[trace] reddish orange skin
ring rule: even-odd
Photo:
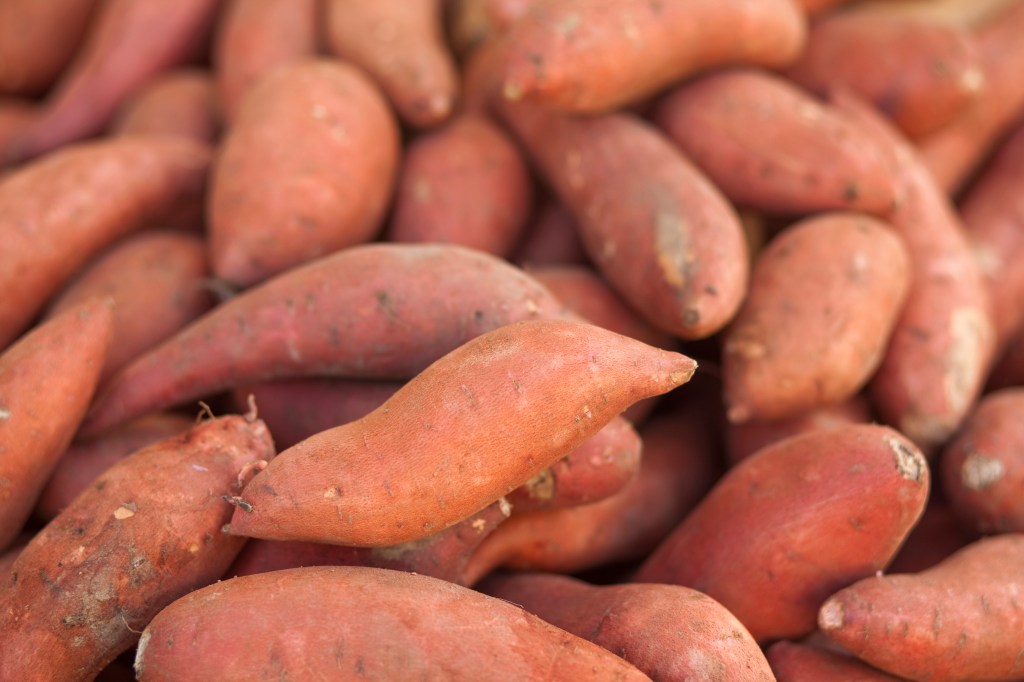
[[[867,662],[894,675],[915,680],[940,680],[948,682],[1011,682],[1024,677],[1024,660],[1019,633],[1024,632],[1024,608],[1018,596],[1024,591],[1024,582],[1018,569],[1024,561],[1024,535],[1011,533],[988,538],[972,543],[934,567],[917,574],[890,575],[866,578],[836,593],[821,608],[818,622],[825,635]]]
[[[621,656],[654,680],[700,680],[731,679],[770,682],[775,680],[768,663],[757,644],[737,619],[713,599],[694,590],[677,585],[625,584],[594,586],[568,576],[538,573],[493,575],[475,589],[521,606],[559,628],[593,642]]]
[[[899,682],[900,678],[894,677],[871,667],[855,658],[843,655],[814,646],[786,641],[779,641],[767,648],[765,653],[777,682],[810,682],[832,680],[841,680],[845,682]]]
[[[224,5],[213,37],[212,54],[213,69],[215,74],[217,99],[223,119],[229,126],[234,121],[243,98],[258,80],[275,68],[314,55],[317,48],[317,0],[228,0]]]
[[[106,352],[113,335],[113,319],[109,300],[91,299],[36,327],[0,355],[0,482],[0,550],[8,546],[21,529],[46,482],[74,435],[93,395]]]
[[[168,603],[219,578],[242,546],[242,541],[221,532],[232,507],[220,497],[237,492],[238,478],[245,465],[274,457],[273,444],[263,423],[236,415],[205,422],[187,433],[141,450],[109,469],[33,539],[18,556],[0,593],[0,630],[5,644],[0,653],[0,678],[14,680],[91,680],[114,658],[137,641],[140,630]]]
[[[732,64],[754,64],[772,67],[784,66],[798,56],[806,37],[804,15],[792,0],[763,0],[755,3],[738,0],[686,0],[668,3],[652,3],[640,0],[538,0],[502,37],[505,54],[495,77],[506,99],[528,99],[552,108],[573,113],[606,112],[639,100],[697,72]]]
[[[221,148],[212,172],[208,212],[211,266],[219,278],[247,287],[295,266],[374,237],[380,229],[397,171],[399,150],[398,127],[381,94],[363,73],[349,64],[335,60],[312,59],[295,62],[272,72],[248,93]]]
[[[636,315],[608,285],[600,275],[590,268],[583,266],[562,265],[534,266],[527,265],[527,271],[549,290],[571,310],[585,319],[597,325],[654,346],[668,348],[675,342],[668,334],[657,330]]]
[[[477,681],[484,671],[512,680],[544,679],[571,682],[597,680],[636,681],[649,679],[617,656],[550,625],[515,606],[450,583],[425,576],[373,568],[349,567],[312,567],[254,575],[218,583],[179,600],[156,617],[143,634],[134,668],[141,682],[226,680],[335,679],[355,678]],[[238,638],[238,621],[247,622],[249,636]],[[310,624],[295,628],[281,628],[285,621]]]
[[[615,113],[586,118],[566,117],[533,107],[505,105],[500,112],[524,146],[538,170],[576,220],[588,255],[611,286],[643,317],[658,329],[685,339],[703,338],[720,329],[733,317],[746,291],[749,257],[739,217],[723,196],[658,130],[633,115]]]
[[[453,245],[374,244],[354,247],[294,270],[230,299],[116,375],[96,402],[82,435],[93,435],[138,416],[239,385],[280,378],[329,375],[355,378],[408,379],[449,351],[484,332],[518,320],[566,317],[563,307],[545,288],[520,270],[495,257]]]
[[[1024,385],[1024,330],[1021,331],[1007,342],[1007,348],[994,364],[989,376],[987,389],[991,390]]]
[[[72,146],[24,166],[0,179],[0,232],[4,240],[4,256],[0,261],[0,289],[8,292],[0,309],[0,349],[7,346],[72,275],[108,244],[168,212],[173,207],[198,199],[203,191],[211,152],[204,146],[184,139],[128,137]]]
[[[886,570],[890,573],[917,573],[932,567],[967,545],[979,539],[980,535],[965,528],[948,503],[937,496],[933,496],[921,517]]]
[[[1020,40],[1024,27],[1024,4],[1014,1],[975,30],[975,39],[980,53],[981,67],[985,82],[985,89],[966,112],[948,125],[919,142],[921,158],[940,188],[952,196],[960,189],[998,141],[1024,111],[1024,79],[1019,77],[1024,70],[1024,43]]]
[[[98,134],[105,129],[122,103],[147,83],[155,74],[186,62],[198,54],[213,23],[218,6],[217,0],[151,0],[141,3],[134,0],[109,0],[98,7],[95,19],[83,44],[42,105],[39,117],[3,151],[9,163],[35,157],[69,143]]]
[[[558,509],[596,502],[616,494],[634,480],[640,467],[642,442],[629,421],[617,415],[602,428],[543,471],[509,493],[506,497],[516,515],[544,509]]]
[[[599,430],[626,407],[640,399],[665,393],[690,380],[697,363],[681,354],[660,350],[589,324],[554,320],[533,320],[506,325],[463,344],[414,377],[378,409],[361,419],[318,434],[283,452],[246,490],[231,523],[231,533],[269,539],[306,540],[369,547],[387,546],[424,537],[459,522],[524,483]]]
[[[1024,421],[1020,418],[1024,411],[1024,387],[1005,389],[986,395],[967,419],[955,438],[944,449],[940,462],[943,489],[958,517],[969,527],[981,533],[1024,532],[1024,459]]]
[[[832,8],[846,4],[851,0],[797,0],[797,4],[809,15],[818,14]]]
[[[928,171],[905,139],[875,112],[851,95],[837,92],[834,103],[874,136],[880,145],[886,143],[899,163],[904,202],[887,218],[908,249],[912,266],[910,291],[891,336],[885,357],[871,381],[870,393],[879,417],[914,441],[929,456],[953,434],[978,399],[994,353],[994,329],[987,288],[971,251],[962,221],[946,195],[936,185]]]
[[[565,208],[554,202],[549,200],[539,208],[530,226],[526,229],[524,237],[512,257],[513,262],[526,266],[565,265],[588,265],[588,259],[580,237],[578,229],[572,217]]]
[[[38,95],[53,83],[71,60],[86,34],[95,8],[99,3],[95,0],[55,0],[48,2],[33,0],[9,0],[0,4],[0,95]]]
[[[154,443],[188,431],[195,423],[195,418],[182,415],[166,413],[155,413],[134,421],[106,434],[99,439],[85,443],[72,443],[65,451],[38,498],[33,514],[37,519],[48,521],[54,518],[94,481],[109,468],[132,453]]]
[[[154,78],[123,105],[111,125],[110,132],[117,134],[162,134],[183,136],[210,145],[215,144],[220,134],[220,125],[213,79],[205,70],[184,68],[167,72]]]
[[[908,137],[918,138],[940,129],[966,111],[975,99],[983,95],[984,79],[981,68],[981,57],[969,31],[949,24],[864,11],[851,10],[834,13],[814,23],[809,33],[806,48],[794,65],[786,71],[787,78],[812,91],[823,92],[838,86],[851,89],[883,111]]]
[[[604,500],[580,507],[542,511],[512,516],[485,539],[466,566],[463,582],[471,586],[498,567],[521,570],[573,573],[614,563],[636,560],[650,552],[697,503],[714,482],[720,471],[713,430],[708,429],[712,400],[683,401],[682,409],[657,414],[638,428],[644,447],[639,475],[620,492]]]
[[[203,287],[203,280],[208,277],[205,241],[197,235],[177,232],[147,231],[127,238],[112,247],[79,273],[50,306],[48,317],[92,297],[109,295],[114,301],[114,334],[101,375],[101,383],[131,361],[173,335],[212,307],[212,295]]]
[[[341,59],[350,61],[366,71],[383,89],[404,123],[415,128],[428,128],[446,121],[453,111],[459,94],[459,79],[452,56],[448,49],[443,32],[440,0],[327,0],[323,9],[325,41],[330,52]]]
[[[317,433],[361,418],[381,405],[402,386],[402,382],[309,377],[305,378],[264,382],[235,389],[232,393],[235,410],[242,411],[248,409],[249,395],[253,397],[260,416],[273,434],[277,449],[283,450]]]
[[[1018,267],[1024,257],[1024,197],[1019,189],[1024,185],[1024,123],[1002,142],[996,155],[989,163],[960,202],[959,209],[974,255],[987,287],[991,301],[997,353],[1001,351],[1016,332],[1024,327],[1024,268]]]
[[[391,547],[363,548],[298,541],[250,540],[224,577],[242,576],[289,568],[326,565],[345,566],[362,566],[406,571],[437,578],[462,585],[465,566],[476,547],[500,524],[508,518],[509,506],[505,500],[499,500],[453,526],[421,539]]]
[[[526,13],[537,0],[446,0],[445,5],[446,24],[452,45],[457,54],[464,55],[481,44],[495,38],[503,33],[522,16]]]
[[[873,147],[870,139],[815,98],[779,76],[752,69],[738,69],[714,73],[670,91],[657,106],[652,118],[733,202],[763,211],[791,215],[833,210],[860,211],[884,215],[897,204],[895,168],[884,151]]]
[[[722,356],[723,389],[729,420],[737,422],[788,418],[851,398],[868,382],[881,361],[911,284],[911,263],[906,249],[889,225],[859,213],[828,213],[809,218],[783,230],[758,253],[750,280],[750,291],[737,315],[724,334]]]
[[[789,437],[821,429],[833,429],[847,424],[870,423],[872,419],[869,403],[863,394],[859,394],[846,401],[818,408],[806,413],[789,418],[766,421],[752,420],[741,423],[728,422],[725,427],[726,457],[729,463],[734,465],[752,455],[764,447]]]
[[[396,242],[434,242],[458,244],[501,256],[507,256],[520,238],[532,206],[533,182],[521,153],[512,141],[498,126],[482,116],[465,115],[458,118],[441,128],[416,138],[405,147],[387,239]]]
[[[829,431],[818,431],[780,441],[733,467],[663,543],[649,556],[632,580],[685,585],[710,595],[735,614],[759,642],[804,636],[813,630],[819,605],[835,590],[886,567],[923,510],[929,489],[929,473],[923,456],[904,438],[886,426],[853,425]]]

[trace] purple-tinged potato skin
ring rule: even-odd
[[[890,159],[851,123],[836,115],[828,106],[781,77],[753,69],[737,69],[713,74],[671,90],[659,103],[653,115],[654,121],[733,202],[746,207],[783,215],[807,214],[825,211],[860,211],[884,216],[898,201],[895,171]]]
[[[190,140],[135,136],[71,145],[0,177],[0,232],[4,240],[4,255],[0,262],[0,287],[7,293],[0,309],[0,348],[6,347],[26,326],[63,284],[103,248],[148,222],[158,220],[172,208],[198,199],[204,191],[211,150]]]
[[[25,681],[92,680],[110,661],[136,643],[141,630],[163,607],[183,595],[220,578],[245,542],[221,531],[233,508],[221,497],[237,493],[248,470],[275,456],[271,438],[263,423],[253,417],[229,416],[204,422],[192,430],[139,451],[110,468],[31,540],[16,560],[0,592],[0,635],[5,643],[0,652],[0,679]]]
[[[899,682],[900,678],[895,677],[871,667],[856,658],[807,644],[782,640],[773,644],[765,650],[765,654],[777,682],[825,682],[831,680],[846,682]]]
[[[349,63],[321,58],[308,58],[274,69],[248,92],[213,164],[208,211],[211,267],[216,275],[239,286],[251,286],[285,270],[352,245],[369,241],[379,233],[391,196],[399,159],[399,133],[397,123],[381,94],[367,76]]]
[[[678,0],[668,3],[653,3],[642,0],[538,0],[502,36],[503,53],[494,78],[505,99],[531,101],[553,109],[577,114],[606,112],[642,100],[669,85],[701,71],[733,64],[752,64],[770,67],[782,67],[797,57],[806,38],[805,18],[793,0]]]
[[[903,202],[886,218],[909,251],[912,270],[910,290],[891,335],[885,355],[870,383],[871,399],[880,419],[909,437],[929,457],[954,434],[980,395],[995,349],[995,334],[987,288],[971,250],[962,221],[948,197],[939,188],[911,145],[882,117],[851,93],[837,90],[832,99],[836,108],[862,125],[880,145],[887,145],[899,163]]]
[[[494,574],[476,587],[480,591],[520,606],[558,627],[614,652],[634,665],[653,680],[709,682],[726,679],[771,682],[775,680],[764,654],[740,622],[722,606],[706,595],[682,586],[654,584],[620,584],[595,586],[565,575],[537,573]]]
[[[849,399],[867,383],[881,361],[911,284],[911,266],[907,251],[889,225],[860,213],[825,213],[802,221],[783,230],[759,253],[752,272],[749,294],[723,337],[722,370],[728,418],[735,422],[788,418]]]
[[[46,482],[73,438],[94,394],[106,353],[113,336],[113,316],[109,299],[89,299],[33,329],[0,354],[0,502],[0,551],[8,546],[21,530]]]
[[[684,339],[701,339],[721,329],[735,314],[747,289],[749,256],[740,218],[725,198],[655,127],[628,113],[615,113],[577,119],[528,105],[505,103],[498,112],[522,143],[535,167],[576,220],[587,254],[612,288],[653,327]]]
[[[943,489],[958,517],[967,527],[982,533],[1024,532],[1024,405],[1024,386],[994,392],[984,396],[954,439],[944,449],[939,463]]]
[[[285,273],[222,304],[115,376],[95,405],[82,433],[92,435],[144,414],[236,386],[280,378],[322,376],[395,380],[407,380],[449,351],[482,333],[518,320],[565,317],[564,307],[550,292],[523,271],[495,257],[454,245],[371,244],[353,247]]]
[[[820,604],[837,589],[885,568],[922,512],[929,490],[929,473],[923,456],[906,438],[886,426],[852,425],[829,431],[817,431],[783,440],[762,450],[732,468],[648,558],[633,577],[634,581],[685,585],[710,595],[735,614],[759,642],[804,636],[812,631]]]
[[[378,409],[357,421],[318,434],[286,450],[244,489],[229,532],[268,539],[315,541],[356,546],[379,547],[411,541],[449,527],[499,499],[562,457],[635,401],[667,392],[690,380],[697,363],[683,355],[661,350],[586,323],[536,319],[507,325],[476,338],[444,356],[407,383]]]
[[[1024,580],[1019,566],[1024,565],[1024,534],[1010,533],[977,540],[928,570],[915,574],[895,574],[865,578],[834,594],[821,606],[818,621],[823,634],[869,663],[891,674],[921,682],[1009,682],[1024,679],[1024,646],[1019,633],[1024,632]]]
[[[249,681],[292,679],[406,679],[474,681],[490,676],[519,680],[543,679],[570,682],[601,680],[626,682],[650,679],[610,652],[550,625],[514,605],[441,580],[403,572],[361,567],[307,567],[248,576],[217,583],[180,599],[154,618],[142,635],[134,666],[140,682]],[[239,637],[238,623],[246,623],[246,637]],[[282,622],[292,622],[294,627],[282,628]]]
[[[533,182],[522,154],[508,135],[486,117],[464,114],[443,127],[413,139],[404,151],[387,239],[397,242],[434,242],[459,244],[504,257],[508,255],[521,237],[532,207]]]
[[[354,547],[301,541],[249,540],[225,575],[226,578],[248,575],[289,568],[326,565],[351,566],[363,566],[407,571],[437,578],[458,584],[464,584],[465,568],[473,552],[486,537],[510,516],[511,508],[506,499],[502,498],[456,524],[424,538],[388,547]]]

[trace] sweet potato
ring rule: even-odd
[[[1024,269],[1018,265],[1024,257],[1024,200],[1019,189],[1024,185],[1024,120],[1001,145],[997,154],[981,173],[961,201],[959,208],[976,259],[987,286],[992,305],[996,352],[1000,352],[1015,333],[1024,326]]]
[[[562,306],[546,289],[522,271],[492,256],[453,245],[414,245],[378,244],[354,247],[290,271],[219,306],[114,377],[96,403],[82,435],[95,434],[132,418],[239,385],[279,378],[326,375],[381,379],[408,379],[446,353],[479,334],[514,321],[565,316]]]
[[[1024,605],[1019,601],[1024,585],[1019,568],[1024,560],[1024,534],[1007,534],[976,541],[927,571],[916,574],[889,575],[866,578],[834,594],[820,607],[819,624],[824,634],[869,663],[892,674],[913,680],[981,682],[1018,680],[1024,677],[1024,658],[1021,654],[1020,632],[1024,631]]]
[[[357,68],[337,60],[309,59],[288,64],[268,74],[245,96],[213,167],[208,211],[211,263],[216,276],[246,287],[299,264],[352,245],[368,241],[379,232],[398,166],[398,131],[396,122],[375,86]]]
[[[921,157],[939,186],[949,194],[955,194],[965,183],[997,142],[1024,112],[1024,79],[1020,78],[1024,65],[1024,43],[1020,39],[1024,26],[1024,3],[1015,0],[976,29],[975,37],[981,57],[981,67],[985,82],[985,89],[968,110],[953,122],[919,142]]]
[[[42,93],[53,83],[71,60],[86,34],[96,6],[100,4],[95,0],[51,0],[45,3],[34,0],[8,0],[0,4],[0,94],[32,96]]]
[[[171,413],[157,413],[138,419],[110,432],[95,440],[83,443],[72,443],[64,452],[36,502],[34,517],[48,523],[65,508],[97,478],[109,468],[132,453],[154,443],[188,431],[195,423],[195,418]]]
[[[4,256],[0,261],[0,289],[6,292],[0,311],[0,348],[6,347],[28,324],[55,292],[98,251],[122,236],[159,217],[173,207],[199,198],[203,190],[210,153],[206,147],[188,140],[150,138],[141,136],[74,145],[27,165],[0,179],[0,237],[4,244]]]
[[[841,680],[845,682],[899,682],[900,678],[895,677],[871,667],[851,656],[847,656],[812,645],[785,641],[779,641],[767,648],[765,653],[777,682],[814,682],[830,680]]]
[[[264,382],[241,387],[232,391],[232,402],[236,410],[245,411],[251,396],[259,410],[260,416],[273,434],[277,449],[283,450],[321,431],[361,418],[384,403],[403,383],[398,381],[381,381],[310,377],[306,378]]]
[[[782,419],[849,399],[868,382],[881,361],[910,287],[912,266],[902,242],[887,224],[858,213],[827,213],[803,220],[780,233],[759,253],[751,275],[750,293],[724,335],[722,355],[724,394],[729,421]]]
[[[0,654],[0,678],[14,680],[90,680],[121,652],[128,650],[154,615],[171,601],[221,577],[244,542],[220,531],[232,507],[220,497],[236,491],[246,470],[273,457],[273,445],[266,427],[252,417],[230,416],[205,422],[187,433],[139,451],[110,468],[29,543],[16,560],[0,594],[0,630],[5,644]]]
[[[860,11],[855,8],[826,16],[813,24],[804,50],[797,61],[785,71],[787,78],[812,91],[822,93],[837,86],[848,88],[874,104],[910,138],[919,138],[940,129],[966,111],[976,98],[984,96],[984,79],[981,56],[970,32],[957,26],[931,21]]]
[[[466,565],[463,582],[471,586],[499,566],[511,569],[570,573],[642,558],[656,546],[700,499],[711,486],[720,471],[713,430],[707,428],[715,403],[699,391],[692,399],[682,400],[682,409],[663,411],[638,427],[644,446],[639,475],[620,492],[604,500],[583,506],[513,515],[484,540]]]
[[[159,72],[184,63],[197,55],[214,20],[218,4],[215,0],[151,0],[141,3],[134,0],[111,0],[99,4],[96,16],[83,45],[44,102],[39,116],[0,154],[10,163],[34,157],[66,144],[98,134],[107,126],[121,104]]]
[[[911,287],[882,362],[870,383],[872,401],[883,422],[893,425],[931,456],[935,447],[946,441],[967,415],[979,395],[994,351],[994,335],[987,289],[971,252],[962,222],[949,201],[905,139],[853,94],[838,92],[834,98],[836,105],[876,136],[880,144],[888,144],[901,165],[900,176],[905,199],[887,219],[907,246],[913,268]]]
[[[1024,421],[1020,418],[1024,411],[1024,386],[990,393],[982,399],[956,436],[943,451],[940,463],[943,489],[960,519],[969,527],[984,533],[1024,532],[1024,497],[1020,494],[1024,486]]]
[[[686,339],[701,338],[721,329],[734,315],[746,290],[748,254],[737,214],[715,187],[656,129],[630,114],[608,114],[587,118],[571,118],[530,106],[505,104],[499,111],[525,146],[529,156],[578,223],[587,253],[612,287],[654,327]]]
[[[424,538],[394,546],[369,548],[333,545],[300,541],[282,541],[253,539],[248,542],[224,577],[234,577],[305,566],[361,566],[408,571],[457,583],[462,582],[469,557],[484,539],[510,515],[511,508],[507,501],[503,498],[456,524]]]
[[[657,106],[652,118],[733,202],[762,211],[791,215],[833,210],[861,211],[883,215],[892,209],[898,201],[895,169],[888,155],[873,146],[870,138],[809,94],[780,77],[753,69],[738,69],[714,73],[670,91]]]
[[[581,241],[577,226],[568,211],[557,203],[549,200],[542,204],[534,217],[533,222],[526,228],[524,236],[511,258],[514,263],[530,266],[588,264],[588,259]]]
[[[872,421],[870,406],[865,395],[857,394],[850,399],[840,403],[824,406],[790,418],[766,421],[752,420],[741,423],[729,422],[724,427],[726,460],[731,464],[735,464],[750,456],[762,448],[785,438],[816,430],[837,428],[844,425],[856,423],[868,423]]]
[[[926,507],[924,512],[895,557],[887,568],[888,573],[916,573],[932,567],[980,537],[980,533],[972,532],[960,523],[948,502],[941,498],[942,490],[940,484]]]
[[[89,405],[113,334],[112,310],[109,299],[89,299],[32,330],[0,355],[0,517],[0,550],[8,546],[21,529],[48,478],[73,437]]]
[[[220,125],[216,95],[212,78],[205,70],[183,68],[167,72],[153,79],[123,104],[112,122],[111,132],[115,134],[165,134],[185,136],[206,144],[215,144],[220,134]]]
[[[211,57],[216,80],[217,99],[223,120],[230,126],[245,95],[259,79],[277,67],[315,55],[317,46],[317,0],[228,0],[224,5],[214,33]]]
[[[1024,331],[1023,329],[1007,342],[1007,347],[994,363],[989,376],[987,386],[989,390],[1024,385]]]
[[[537,573],[495,575],[482,582],[476,589],[522,607],[553,625],[608,649],[631,663],[654,680],[712,680],[731,679],[774,681],[769,665],[757,644],[737,619],[713,599],[694,590],[677,585],[625,584],[595,586],[567,576]]]
[[[176,333],[212,306],[212,296],[201,284],[208,275],[205,242],[198,235],[164,231],[147,231],[126,238],[109,249],[79,273],[50,306],[47,314],[51,316],[94,296],[110,296],[114,301],[114,334],[101,375],[101,383],[129,362]]]
[[[686,585],[713,597],[733,613],[759,642],[804,636],[813,630],[819,605],[836,590],[886,567],[923,511],[929,488],[929,472],[923,456],[908,440],[890,428],[877,425],[852,425],[828,431],[817,431],[781,441],[762,450],[733,467],[647,559],[632,580]]]
[[[475,680],[490,676],[521,680],[644,680],[649,679],[617,656],[551,625],[513,605],[435,578],[381,569],[349,567],[314,567],[260,574],[221,582],[182,598],[161,612],[143,633],[134,667],[141,682],[212,680],[347,679],[357,677],[374,679]],[[239,622],[246,623],[246,637],[238,638]],[[288,628],[280,627],[285,620],[303,624]]]
[[[317,541],[358,546],[387,546],[420,538],[453,525],[524,483],[597,431],[632,402],[670,391],[689,380],[697,365],[686,356],[654,348],[589,324],[551,320],[533,320],[506,325],[463,344],[421,372],[376,410],[360,420],[322,432],[284,451],[242,494],[229,531],[233,534],[272,539]]]
[[[537,0],[446,0],[445,5],[445,21],[450,41],[455,52],[460,55],[464,55],[482,43],[493,39],[503,33],[523,15]]]
[[[504,97],[515,100],[526,99],[567,112],[580,113],[605,112],[642,99],[694,73],[730,64],[746,64],[779,67],[791,62],[802,49],[806,35],[803,13],[792,0],[762,0],[756,3],[742,0],[683,0],[667,3],[652,3],[641,0],[538,0],[501,38],[504,54],[494,78]]]
[[[459,81],[454,62],[443,36],[441,0],[377,0],[370,2],[359,0],[326,0],[324,4],[324,40],[330,52],[357,65],[371,75],[384,91],[404,123],[415,128],[428,128],[446,121],[454,109],[458,97]]]
[[[498,126],[482,116],[459,116],[444,127],[413,139],[405,149],[387,239],[396,242],[436,242],[458,244],[506,257],[519,239],[528,219],[532,203],[533,185],[526,163],[517,147]]]

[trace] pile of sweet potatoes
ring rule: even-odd
[[[1024,267],[1024,0],[0,0],[0,591],[0,680],[782,680],[1024,681]]]

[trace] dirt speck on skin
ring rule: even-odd
[[[549,467],[540,472],[529,480],[524,484],[531,499],[544,500],[549,500],[553,498],[555,493],[555,478]]]
[[[993,485],[1002,479],[1005,473],[1005,467],[1000,460],[988,457],[978,452],[972,452],[965,459],[961,467],[961,481],[964,487],[976,491],[981,491]]]
[[[920,452],[906,442],[892,436],[885,436],[884,439],[894,454],[894,459],[897,470],[904,479],[922,482],[927,470],[927,464]]]

